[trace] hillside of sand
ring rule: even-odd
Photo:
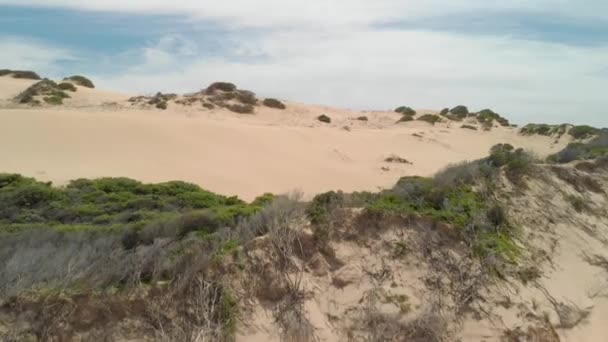
[[[433,124],[416,120],[395,124],[403,115],[390,111],[361,112],[287,102],[285,111],[256,105],[255,114],[239,114],[220,107],[209,109],[200,106],[184,106],[171,102],[166,110],[132,104],[130,96],[81,87],[59,106],[46,105],[32,106],[15,104],[12,99],[37,81],[16,79],[7,76],[0,79],[0,171],[18,173],[61,185],[76,178],[128,177],[147,182],[181,180],[195,183],[214,192],[237,195],[248,200],[263,192],[283,193],[295,190],[303,191],[308,197],[327,190],[372,191],[392,186],[401,176],[412,175],[428,176],[450,164],[484,157],[492,145],[507,142],[542,156],[559,151],[570,141],[566,136],[561,139],[545,136],[521,136],[516,128],[497,126],[485,132],[474,119],[468,123],[479,128],[475,130],[460,128],[465,122],[446,121]],[[405,159],[410,163],[387,163],[386,159],[393,156]],[[323,114],[331,117],[331,123],[320,122],[317,117]],[[435,112],[420,109],[418,115]],[[368,120],[359,120],[364,115]]]

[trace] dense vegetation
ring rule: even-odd
[[[388,219],[396,217],[405,219],[410,223],[419,221],[431,229],[443,226],[447,228],[442,234],[452,235],[455,240],[466,242],[475,256],[483,258],[490,256],[498,258],[503,263],[512,263],[516,261],[519,251],[516,243],[517,229],[510,223],[506,212],[496,200],[493,193],[495,185],[503,169],[507,178],[517,186],[525,184],[523,177],[533,171],[533,160],[527,153],[508,144],[500,144],[493,147],[489,157],[469,163],[465,163],[447,168],[432,178],[410,176],[401,178],[393,188],[379,193],[358,193],[346,194],[339,192],[330,192],[318,195],[313,200],[307,210],[311,222],[315,228],[314,232],[318,242],[322,245],[332,234],[331,228],[332,212],[341,207],[364,207],[361,218],[367,227],[374,226],[378,228]],[[494,271],[501,272],[497,267]]]
[[[189,213],[191,219],[197,222],[191,227],[184,223],[179,229],[200,229],[212,231],[223,225],[230,226],[234,225],[239,217],[250,215],[256,211],[261,203],[248,204],[235,197],[226,197],[206,191],[195,185],[182,182],[172,182],[157,184],[145,184],[126,178],[106,178],[94,180],[74,180],[65,187],[54,187],[50,184],[12,174],[2,174],[0,178],[0,231],[17,231],[26,227],[42,227],[62,230],[111,229],[133,228],[137,230],[154,221],[168,222],[185,213]]]

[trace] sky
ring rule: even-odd
[[[500,2],[483,0],[250,0],[216,1],[194,0],[115,0],[93,1],[71,0],[0,0],[0,68],[29,69],[52,79],[79,73],[92,78],[99,88],[137,94],[160,91],[182,93],[196,91],[215,81],[230,81],[261,96],[361,110],[383,110],[405,105],[416,108],[439,109],[463,104],[474,110],[490,108],[517,123],[583,123],[606,127],[608,123],[608,4],[606,0],[505,0]]]

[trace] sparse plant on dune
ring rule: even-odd
[[[263,101],[263,105],[272,108],[284,110],[287,107],[280,101],[276,99],[270,98],[268,98]]]
[[[66,81],[72,82],[77,85],[88,88],[95,88],[93,82],[89,79],[83,76],[78,75],[74,75],[74,76],[67,77],[63,80]]]

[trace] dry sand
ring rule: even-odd
[[[178,180],[188,181],[222,194],[235,194],[249,200],[264,192],[283,193],[297,189],[309,196],[320,192],[339,189],[344,191],[373,190],[392,186],[400,177],[408,175],[430,175],[451,163],[484,157],[493,144],[507,142],[543,155],[557,151],[566,144],[565,140],[555,145],[550,137],[521,137],[514,128],[496,128],[489,132],[460,129],[461,123],[431,125],[424,122],[395,123],[401,115],[390,112],[358,112],[318,106],[289,103],[284,111],[257,106],[255,115],[234,114],[224,109],[206,110],[171,104],[166,111],[131,106],[127,101],[129,96],[80,87],[63,106],[26,107],[14,105],[9,100],[35,81],[0,78],[0,136],[0,171],[18,173],[61,184],[75,178],[128,177],[147,182]],[[393,154],[405,158],[414,164],[387,164],[384,159]],[[332,124],[324,124],[316,120],[321,113],[332,117]],[[366,122],[355,120],[363,114],[370,119]]]

